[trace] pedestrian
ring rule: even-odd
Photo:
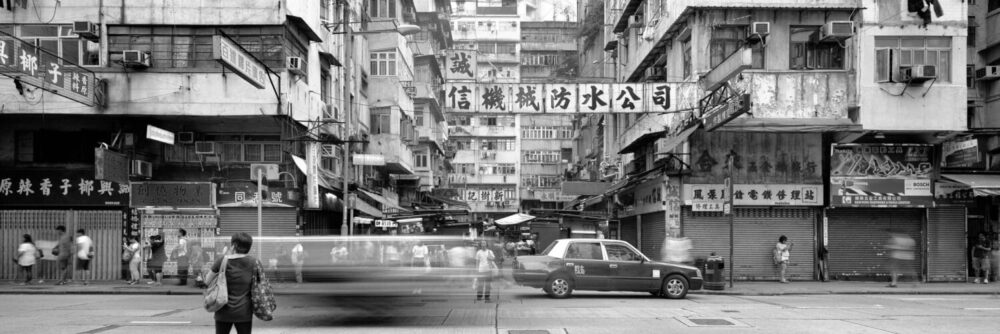
[[[277,282],[283,282],[288,279],[289,273],[292,266],[292,257],[287,246],[281,245],[279,249],[278,255],[276,259]]]
[[[189,250],[187,236],[187,231],[181,227],[178,231],[179,236],[176,250],[177,254],[175,261],[177,261],[178,274],[179,278],[179,285],[183,286],[187,285],[189,261],[189,255],[188,257]]]
[[[420,265],[424,267],[426,272],[430,270],[430,258],[428,257],[429,251],[426,245],[419,241],[412,247],[411,254],[412,252],[411,267],[416,267]]]
[[[150,236],[147,247],[149,250],[150,256],[147,265],[151,281],[146,284],[162,285],[162,273],[163,265],[167,257],[162,234]]]
[[[890,238],[887,245],[889,252],[891,282],[887,287],[897,287],[898,276],[901,276],[903,268],[911,261],[915,259],[914,249],[915,245],[915,241],[909,236],[905,234],[896,232],[890,232]]]
[[[991,270],[990,256],[992,245],[986,237],[984,233],[978,233],[978,239],[972,250],[973,265],[975,278],[975,283],[979,283],[988,284],[988,280]]]
[[[66,285],[72,280],[72,269],[70,266],[72,259],[73,238],[71,234],[69,234],[65,226],[61,225],[56,227],[56,229],[60,234],[59,240],[56,248],[53,249],[53,255],[57,255],[57,264],[59,272],[59,281],[55,284],[60,285]]]
[[[41,251],[36,247],[30,234],[24,234],[22,237],[22,243],[18,246],[17,256],[14,260],[19,266],[19,271],[24,273],[25,281],[17,284],[21,285],[31,284],[33,277],[33,266],[42,256]]]
[[[76,240],[77,250],[76,269],[83,272],[82,275],[83,285],[88,285],[89,283],[88,279],[90,268],[90,262],[94,256],[93,240],[85,234],[85,229],[77,229],[77,236]]]
[[[493,251],[487,246],[486,241],[478,242],[478,249],[475,255],[477,266],[477,283],[475,288],[477,297],[475,301],[483,300],[485,296],[485,302],[490,302],[491,298],[491,291],[494,272],[497,271],[496,261],[496,257]]]
[[[793,242],[788,241],[788,239],[785,235],[781,235],[778,240],[778,243],[775,245],[774,252],[775,263],[778,265],[780,274],[780,283],[789,283],[786,277],[787,268],[790,260],[790,252],[794,244]]]
[[[127,258],[130,274],[130,280],[126,283],[133,285],[141,281],[141,274],[139,269],[141,261],[141,252],[140,254],[141,247],[136,236],[130,236],[127,243],[123,244],[123,253]]]
[[[252,279],[257,270],[257,260],[248,254],[252,246],[253,240],[249,234],[243,232],[234,234],[231,238],[231,251],[224,255],[228,259],[225,274],[229,299],[227,304],[214,313],[215,326],[217,334],[230,333],[234,326],[238,334],[250,334],[252,329],[253,307],[251,300]],[[223,257],[219,257],[213,265],[206,281],[210,281],[220,272]]]
[[[820,244],[817,252],[819,271],[820,279],[823,283],[829,281],[827,262],[828,251],[824,244]]]
[[[301,240],[297,238],[296,243],[293,247],[291,253],[291,260],[294,267],[295,279],[297,284],[303,283],[302,272],[305,260],[308,256],[308,254],[305,250],[303,244],[302,246]]]

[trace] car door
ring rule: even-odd
[[[605,243],[605,247],[611,272],[610,275],[611,289],[619,291],[648,291],[656,289],[655,284],[659,279],[655,276],[652,267],[648,261],[644,261],[644,257],[632,248],[620,243]]]
[[[609,265],[605,260],[603,250],[599,241],[574,241],[569,244],[566,253],[564,260],[567,270],[573,274],[576,289],[583,290],[606,290],[610,289],[609,281],[610,271]]]

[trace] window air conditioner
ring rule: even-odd
[[[132,160],[131,172],[130,174],[134,176],[139,176],[147,178],[151,178],[152,174],[152,165],[150,162],[139,160]]]
[[[287,57],[286,67],[289,72],[300,75],[305,75],[305,65],[301,57]]]
[[[122,60],[123,65],[130,68],[146,68],[151,66],[151,61],[148,53],[143,51],[135,50],[124,50]]]
[[[177,142],[181,144],[190,144],[194,143],[194,138],[195,136],[193,132],[178,132],[177,139],[178,137]]]
[[[332,121],[339,121],[340,119],[339,107],[333,104],[329,104],[324,107],[323,120]]]
[[[824,25],[821,31],[820,40],[823,41],[843,41],[853,36],[853,21],[830,21]]]
[[[99,30],[99,26],[93,22],[85,21],[74,21],[73,24],[73,32],[83,38],[92,41],[98,41],[100,37]]]
[[[752,24],[748,27],[747,32],[747,41],[760,41],[769,34],[770,30],[770,22],[752,22]]]
[[[909,67],[905,67],[901,69],[902,75],[901,81],[912,82],[918,82],[933,79],[935,79],[937,76],[936,66],[932,65],[917,65]]]
[[[195,153],[199,155],[216,155],[216,143],[211,141],[200,141],[195,143]]]
[[[987,66],[983,68],[976,71],[976,78],[982,80],[995,80],[1000,79],[1000,66]]]

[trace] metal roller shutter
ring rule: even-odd
[[[874,279],[888,276],[888,255],[885,245],[889,237],[888,233],[890,229],[898,230],[908,235],[916,241],[917,245],[921,244],[921,227],[923,219],[923,209],[878,209],[874,208],[856,209],[828,209],[828,267],[830,276],[836,279]],[[922,257],[920,249],[915,249],[915,260],[907,264],[906,275],[911,277],[920,272]]]
[[[220,237],[228,237],[236,233],[245,232],[257,239],[257,208],[220,208],[219,224],[221,232]],[[295,208],[264,208],[262,212],[262,232],[264,237],[287,236],[294,236],[296,231],[297,213]],[[256,248],[260,245],[263,257],[262,261],[274,257],[277,252],[278,245],[274,243],[258,243],[256,239],[250,254],[256,256]],[[285,245],[290,249],[291,245]]]
[[[814,267],[815,233],[816,210],[808,208],[737,208],[734,226],[734,249],[735,261],[729,258],[729,224],[727,216],[717,212],[694,212],[689,208],[685,208],[682,224],[683,234],[692,240],[692,256],[696,258],[707,258],[713,252],[726,258],[727,266],[735,269],[734,276],[741,280],[777,280],[778,274],[773,262],[773,248],[780,236],[785,235],[795,244],[791,254],[790,266],[786,274],[789,279],[800,280],[813,279]]]
[[[967,278],[967,265],[966,212],[966,208],[962,206],[928,208],[927,238],[928,270],[928,281],[950,281],[965,282]]]
[[[121,243],[124,214],[122,210],[0,210],[0,243],[6,247],[0,247],[0,255],[5,259],[11,259],[17,256],[16,250],[23,234],[31,234],[36,244],[40,241],[57,241],[60,237],[55,229],[58,225],[64,225],[71,234],[82,227],[94,242],[95,256],[90,265],[90,280],[117,280],[121,278]],[[56,279],[58,275],[57,262],[52,256],[47,254],[34,268],[36,278],[49,280]],[[0,267],[0,274],[7,279],[14,279],[18,268],[12,261],[6,260]],[[83,279],[77,275],[74,279]]]
[[[653,259],[662,260],[660,253],[666,236],[665,217],[665,213],[661,211],[641,215],[641,227],[642,231],[641,236],[642,240],[640,249],[644,254]]]
[[[621,218],[620,223],[620,230],[621,228],[620,236],[620,240],[625,241],[638,248],[639,245],[638,240],[638,229],[636,216],[627,217]]]

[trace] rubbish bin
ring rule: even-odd
[[[708,258],[706,262],[706,266],[704,288],[707,290],[725,290],[725,285],[724,273],[725,265],[724,258],[720,256],[716,256],[714,254]]]

